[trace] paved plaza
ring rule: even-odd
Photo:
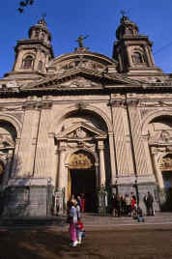
[[[11,226],[5,227],[1,226],[0,231],[0,259],[51,259],[66,258],[105,259],[103,258],[114,259],[155,259],[172,258],[172,222],[170,214],[165,215],[167,216],[158,216],[147,218],[145,223],[138,223],[132,219],[124,218],[101,217],[91,216],[85,216],[86,236],[83,241],[82,245],[72,249],[69,245],[69,238],[68,229],[66,224],[47,226]]]

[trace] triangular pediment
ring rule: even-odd
[[[61,139],[65,138],[70,139],[82,139],[99,138],[104,138],[106,137],[106,133],[103,131],[99,129],[93,127],[89,125],[82,122],[74,124],[70,127],[66,128],[68,129],[63,130],[58,134],[56,136],[57,139]]]
[[[125,77],[125,78],[118,74],[114,75],[113,75],[106,73],[95,73],[94,71],[90,71],[83,69],[77,69],[79,70],[75,70],[69,71],[60,76],[56,75],[52,77],[47,76],[45,79],[38,82],[31,83],[26,86],[25,89],[32,90],[36,90],[36,89],[40,90],[57,89],[55,90],[79,89],[88,88],[92,89],[97,88],[109,88],[109,87],[113,88],[117,86],[125,86],[129,87],[130,85],[133,86],[140,86],[141,84],[140,82]]]

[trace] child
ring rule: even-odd
[[[138,222],[144,222],[143,212],[142,211],[141,207],[138,206],[137,211],[137,218]]]
[[[85,233],[84,226],[81,220],[79,218],[77,224],[76,222],[77,236],[78,240],[78,244],[81,244],[82,243],[82,239],[85,235]]]

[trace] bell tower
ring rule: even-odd
[[[136,75],[143,76],[153,75],[158,74],[163,72],[160,69],[156,67],[152,53],[152,43],[147,36],[139,34],[139,27],[126,16],[124,14],[120,20],[120,24],[116,31],[116,35],[117,41],[115,41],[113,49],[113,58],[118,61],[118,73],[126,73],[131,76],[138,76]]]
[[[54,57],[53,51],[51,43],[51,35],[47,27],[47,24],[44,18],[41,18],[34,26],[30,27],[29,31],[28,32],[28,39],[23,39],[18,41],[16,46],[15,49],[15,60],[12,72],[9,73],[4,76],[12,78],[14,77],[19,80],[27,80],[28,77],[32,76],[32,80],[34,77],[39,78],[45,74],[46,72],[46,66],[50,60]]]

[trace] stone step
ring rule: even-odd
[[[66,216],[59,216],[55,217],[51,217],[47,218],[48,217],[26,218],[6,218],[0,219],[0,227],[4,226],[11,227],[29,227],[46,226],[48,227],[59,226],[63,227],[68,225],[66,222]],[[95,214],[91,214],[86,213],[82,214],[82,222],[83,220],[85,226],[108,226],[119,225],[132,224],[137,221],[135,221],[132,217],[114,217],[110,215],[102,216]],[[171,222],[172,224],[172,213],[156,213],[156,215],[154,216],[145,216],[145,222],[148,223],[156,224],[161,223],[167,223]]]

